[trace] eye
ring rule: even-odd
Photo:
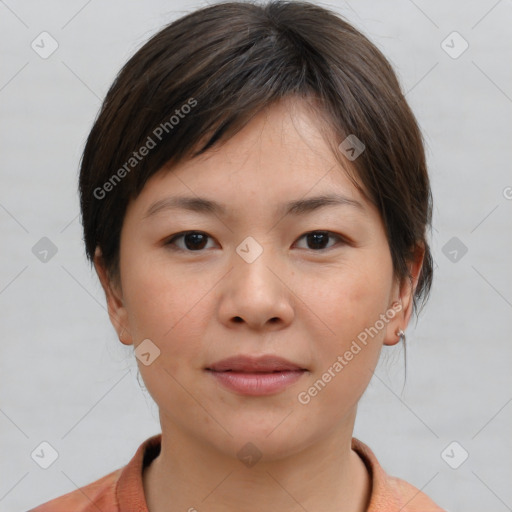
[[[173,236],[164,244],[174,250],[179,250],[189,252],[199,252],[207,247],[207,241],[212,238],[206,233],[199,231],[187,231]],[[305,248],[317,251],[326,250],[336,244],[325,247],[329,239],[336,239],[342,244],[347,243],[344,238],[329,231],[312,231],[301,236],[299,240],[305,239],[309,247]],[[177,240],[182,240],[184,244],[178,244]]]
[[[171,249],[176,250],[180,250],[192,252],[197,252],[205,248],[206,243],[208,238],[211,238],[206,233],[198,231],[188,231],[173,236],[173,237],[166,242],[165,246],[171,246]],[[183,239],[184,243],[184,248],[182,245],[181,247],[176,245],[176,240]]]
[[[313,231],[305,234],[301,237],[300,236],[299,240],[306,239],[307,244],[310,244],[312,249],[317,250],[324,250],[331,247],[323,247],[329,238],[335,238],[342,243],[345,243],[345,240],[340,236],[328,231]]]

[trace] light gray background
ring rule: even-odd
[[[1,177],[0,200],[1,245],[0,278],[1,354],[0,422],[1,444],[0,511],[22,511],[88,483],[127,463],[143,440],[160,431],[156,406],[147,393],[140,391],[132,348],[120,344],[108,319],[103,292],[84,255],[77,190],[78,163],[83,144],[105,94],[119,68],[159,27],[206,3],[189,1],[26,1],[0,0],[0,37]],[[373,40],[393,63],[425,135],[435,203],[432,244],[437,272],[431,298],[417,325],[408,327],[407,380],[403,393],[404,371],[402,348],[386,347],[376,374],[362,400],[354,435],[372,447],[386,471],[411,482],[448,510],[470,512],[512,510],[512,371],[512,273],[510,268],[512,195],[511,151],[512,75],[512,4],[511,0],[453,1],[400,0],[348,2],[320,3],[338,11]],[[59,458],[45,471],[29,455],[44,440],[57,449]],[[440,43],[455,30],[469,43],[469,48],[456,59],[446,54]],[[440,454],[454,440],[470,454],[458,469],[450,468]],[[30,46],[43,30],[49,32],[60,47],[44,60]],[[31,249],[45,235],[55,244],[59,252],[45,263],[36,258]],[[455,262],[445,245],[454,236],[469,250]],[[447,43],[457,52],[461,42],[451,37]],[[455,461],[460,455],[457,450],[449,453]]]

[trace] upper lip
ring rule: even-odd
[[[296,364],[285,359],[277,356],[268,355],[255,357],[254,356],[240,355],[227,358],[217,362],[207,367],[206,370],[219,371],[254,372],[269,372],[291,370],[305,370]]]

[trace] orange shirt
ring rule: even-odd
[[[141,444],[128,464],[87,485],[33,508],[28,512],[99,512],[148,512],[144,494],[142,475],[143,469],[160,453],[161,433],[147,439]],[[352,437],[352,449],[361,457],[369,472],[372,483],[371,497],[367,512],[445,512],[432,501],[429,497],[412,485],[403,480],[386,474],[369,447],[357,439]]]

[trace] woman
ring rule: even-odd
[[[263,5],[241,2],[218,3],[188,14],[157,33],[124,66],[109,91],[87,141],[82,160],[79,184],[86,251],[105,290],[110,318],[122,343],[133,346],[145,385],[158,406],[162,433],[145,440],[127,465],[82,488],[34,508],[34,512],[85,511],[318,510],[343,512],[442,511],[430,498],[406,481],[386,474],[369,447],[352,436],[358,403],[377,364],[382,346],[403,342],[411,316],[427,298],[432,279],[432,259],[426,235],[431,219],[431,195],[421,134],[388,61],[367,38],[332,11],[308,3],[276,1]]]

